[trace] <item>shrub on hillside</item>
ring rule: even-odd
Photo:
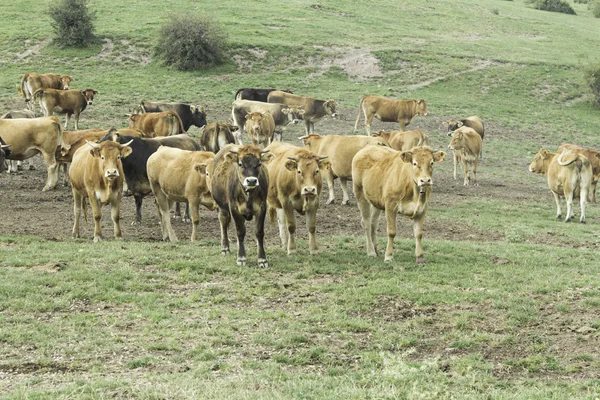
[[[574,3],[581,4],[588,4],[588,0],[574,0]]]
[[[534,8],[541,10],[547,11],[558,12],[567,14],[576,15],[575,11],[573,9],[567,2],[560,0],[528,0],[528,4],[529,3],[533,4]]]
[[[97,40],[94,34],[94,27],[93,22],[96,17],[95,12],[89,10],[87,6],[88,0],[55,0],[49,7],[49,14],[53,21],[51,24],[55,34],[53,41],[58,47],[86,47],[96,42]]]
[[[593,102],[595,106],[600,107],[600,63],[593,65],[587,67],[584,72],[584,77],[586,82],[590,88],[593,95]]]
[[[159,37],[154,49],[154,54],[166,64],[181,70],[193,70],[205,68],[220,64],[224,58],[224,52],[227,42],[227,36],[216,23],[207,18],[197,15],[187,15],[174,15],[169,18],[169,22],[162,26],[159,33]]]
[[[600,18],[600,0],[593,0],[588,3],[588,7],[592,12],[592,13],[596,18]]]

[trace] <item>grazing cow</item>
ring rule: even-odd
[[[469,164],[472,166],[473,176],[472,181],[474,185],[478,185],[476,176],[479,159],[482,149],[482,139],[474,129],[466,127],[462,127],[454,131],[448,148],[453,150],[454,179],[457,179],[457,163],[461,161],[464,175],[464,186],[467,186],[471,180],[469,168]]]
[[[332,98],[326,101],[308,97],[300,96],[280,91],[274,91],[268,94],[268,103],[281,103],[290,106],[296,106],[300,108],[304,111],[302,118],[305,123],[306,134],[314,133],[314,124],[326,115],[330,115],[332,118],[336,118],[336,103]]]
[[[7,168],[6,167],[5,159],[9,156],[10,156],[11,152],[9,149],[10,145],[5,143],[3,139],[0,136],[0,173],[4,172]]]
[[[274,120],[270,113],[263,111],[255,111],[250,113],[246,114],[245,130],[250,135],[252,145],[257,145],[261,148],[263,148],[270,144],[273,140],[275,129],[275,125]]]
[[[139,107],[142,113],[154,113],[168,111],[174,111],[180,117],[183,129],[180,133],[187,132],[190,128],[193,125],[199,128],[203,127],[207,124],[206,117],[206,113],[204,109],[201,105],[197,105],[175,102],[168,102],[150,101],[142,100]]]
[[[185,133],[182,122],[177,113],[173,111],[166,111],[162,112],[155,112],[143,114],[128,114],[129,120],[129,128],[140,130],[145,133],[146,137],[165,136],[177,135],[178,134]]]
[[[581,154],[588,158],[592,166],[593,176],[591,188],[590,193],[592,197],[588,200],[595,203],[596,201],[596,190],[598,181],[600,178],[600,152],[595,151],[590,149],[579,146],[572,144],[564,143],[559,146],[556,153],[561,153],[566,150],[570,150],[571,152]]]
[[[228,123],[212,122],[205,126],[200,135],[200,145],[202,150],[212,152],[216,154],[222,148],[228,144],[232,144],[236,142],[233,133],[239,128],[236,126]]]
[[[67,129],[71,114],[74,118],[75,130],[78,130],[78,122],[80,114],[86,109],[88,105],[92,105],[94,96],[98,93],[95,89],[88,89],[84,90],[68,90],[46,89],[38,89],[33,95],[33,99],[39,101],[40,106],[43,111],[45,116],[52,116],[55,111],[60,114],[66,114],[66,119],[64,129]]]
[[[281,141],[282,133],[286,126],[290,124],[297,124],[304,114],[304,110],[300,109],[296,106],[289,106],[282,104],[273,104],[247,100],[235,100],[232,105],[232,117],[235,126],[239,128],[235,135],[239,144],[243,145],[242,138],[247,114],[256,111],[266,111],[273,117],[275,125],[275,130],[278,136],[278,140]]]
[[[28,118],[35,118],[36,116],[34,112],[26,109],[22,110],[16,110],[10,111],[1,116],[0,119],[7,119]],[[8,168],[8,172],[15,172],[23,169],[23,164],[28,161],[10,161]],[[28,166],[30,170],[34,170],[35,168],[32,163]]]
[[[199,221],[199,207],[201,203],[210,210],[214,210],[216,206],[210,191],[210,181],[209,172],[212,168],[215,154],[204,151],[191,151],[162,146],[148,158],[147,165],[148,179],[158,207],[161,224],[163,240],[177,241],[177,237],[172,227],[170,219],[170,211],[174,202],[188,202],[193,226],[191,237],[192,242],[196,240]]]
[[[41,153],[47,168],[47,179],[43,191],[45,191],[55,188],[58,180],[58,166],[55,157],[55,152],[58,146],[67,150],[68,149],[63,140],[61,124],[57,117],[51,117],[43,117],[31,119],[0,119],[0,136],[4,139],[6,143],[11,145],[11,155],[7,158],[13,160],[25,160]]]
[[[122,144],[111,141],[106,141],[101,143],[88,142],[89,146],[84,146],[78,149],[74,155],[69,173],[74,201],[74,224],[72,232],[73,238],[80,238],[80,228],[79,224],[82,211],[86,214],[86,203],[84,199],[88,198],[91,206],[94,219],[94,232],[93,241],[97,242],[103,239],[101,228],[102,206],[110,203],[112,220],[114,227],[114,235],[116,239],[121,239],[120,216],[120,205],[123,189],[123,170],[121,160],[131,154],[132,150],[128,143]]]
[[[21,85],[16,87],[19,94],[24,97],[27,104],[31,109],[31,111],[35,111],[34,102],[31,101],[34,93],[40,89],[48,89],[69,90],[69,84],[74,80],[71,76],[52,73],[44,74],[39,74],[32,72],[23,75],[21,79]]]
[[[379,96],[366,95],[361,98],[357,119],[355,123],[354,130],[358,129],[362,109],[365,119],[366,134],[370,135],[370,129],[373,116],[383,122],[398,122],[401,131],[405,131],[406,126],[409,125],[415,116],[424,116],[429,115],[425,101],[421,99],[417,100],[401,100],[391,99]]]
[[[161,145],[171,147],[175,147],[185,150],[196,151],[200,150],[199,145],[190,137],[186,134],[177,135],[165,137],[146,139],[130,136],[124,136],[112,133],[106,135],[101,141],[111,140],[120,143],[130,143],[129,145],[133,151],[132,155],[123,160],[123,169],[127,186],[134,196],[136,207],[136,218],[131,224],[141,224],[142,220],[142,214],[141,214],[143,199],[152,192],[148,178],[147,167],[147,160]],[[181,215],[178,206],[176,215]]]
[[[375,237],[379,215],[384,209],[387,223],[388,242],[385,254],[385,261],[393,261],[393,241],[396,235],[396,215],[401,214],[413,220],[413,230],[416,243],[415,255],[417,264],[423,263],[422,234],[423,223],[433,183],[432,180],[433,164],[444,160],[446,154],[441,151],[434,151],[427,146],[414,148],[410,151],[399,152],[390,148],[379,146],[368,146],[356,154],[352,162],[352,174],[354,191],[362,218],[362,225],[365,231],[367,242],[366,247],[368,256],[377,256],[376,243]]]
[[[376,133],[371,134],[372,137],[377,137],[394,149],[400,151],[406,151],[418,146],[429,145],[429,137],[420,130],[402,131],[392,131],[388,132],[381,130]]]
[[[245,221],[249,221],[255,218],[256,236],[258,248],[258,267],[268,267],[264,246],[264,224],[267,208],[267,199],[269,182],[267,170],[263,163],[273,157],[266,151],[252,145],[237,146],[229,145],[220,150],[215,157],[211,186],[211,191],[216,202],[220,209],[219,218],[221,229],[221,253],[224,255],[230,252],[227,230],[232,217],[236,227],[238,249],[237,264],[242,266],[246,265],[246,252],[244,242],[246,232]]]
[[[254,101],[267,102],[268,94],[278,89],[271,89],[249,88],[242,88],[237,91],[235,96],[235,100],[249,100]],[[292,94],[293,92],[289,89],[284,89],[280,91]]]
[[[443,123],[447,128],[447,132],[448,136],[452,136],[452,133],[457,129],[464,126],[474,129],[480,136],[483,141],[484,138],[485,128],[482,120],[477,116],[471,116],[464,119],[460,120],[453,119]]]
[[[329,191],[329,196],[326,204],[334,203],[335,199],[334,188],[334,179],[339,177],[343,194],[342,204],[349,204],[349,197],[347,185],[347,181],[352,179],[352,160],[358,151],[370,144],[381,145],[385,145],[379,138],[362,136],[354,136],[332,135],[323,136],[316,134],[311,134],[299,138],[310,151],[321,156],[327,156],[331,166],[323,171],[323,175],[327,182]]]
[[[580,222],[585,224],[585,209],[587,200],[591,194],[593,175],[592,165],[588,159],[584,155],[577,153],[573,153],[568,150],[562,153],[552,153],[545,149],[541,149],[535,156],[529,167],[529,171],[547,176],[548,185],[553,194],[557,209],[557,213],[556,218],[561,218],[562,213],[560,205],[560,197],[565,196],[567,205],[567,214],[564,222],[569,222],[573,216],[572,206],[574,198],[579,197],[581,211]]]
[[[309,233],[309,248],[310,254],[316,254],[318,248],[316,240],[316,218],[322,186],[322,179],[320,171],[330,168],[330,163],[326,160],[327,156],[320,156],[307,149],[280,142],[275,142],[265,148],[276,156],[267,164],[269,179],[269,187],[267,201],[272,222],[276,212],[278,222],[282,247],[287,247],[288,256],[296,252],[296,243],[295,239],[296,223],[294,210],[302,215],[306,215],[306,223]]]

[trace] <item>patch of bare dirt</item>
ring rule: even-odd
[[[359,82],[383,76],[383,72],[379,66],[379,60],[367,49],[354,49],[340,54],[336,49],[329,49],[333,54],[320,57],[312,57],[309,61],[309,65],[315,66],[320,69],[310,76],[318,76],[323,74],[332,67],[338,67],[348,74],[351,79]]]

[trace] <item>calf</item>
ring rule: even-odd
[[[246,115],[246,120],[244,129],[248,132],[253,145],[257,145],[261,148],[263,148],[270,144],[273,140],[275,128],[274,118],[267,112],[254,111]]]
[[[16,87],[19,94],[25,98],[25,101],[32,112],[35,112],[34,102],[31,101],[34,93],[40,89],[49,89],[68,90],[70,83],[75,80],[71,76],[52,73],[42,74],[38,74],[34,72],[30,72],[23,75],[21,79],[21,85]]]
[[[183,128],[180,133],[187,132],[190,128],[193,125],[200,128],[204,127],[207,123],[206,118],[206,113],[204,109],[201,105],[197,105],[177,102],[172,102],[150,101],[142,100],[139,107],[142,113],[155,113],[167,111],[174,111],[180,117]]]
[[[210,191],[210,181],[209,172],[212,168],[215,154],[209,152],[201,151],[190,151],[162,146],[148,158],[147,165],[148,179],[158,207],[161,224],[163,240],[177,241],[177,237],[172,227],[170,219],[170,211],[174,202],[188,202],[193,226],[191,237],[192,242],[196,240],[199,221],[199,209],[200,203],[212,211],[216,207]]]
[[[356,154],[352,162],[352,175],[354,191],[362,218],[362,225],[366,234],[366,247],[368,256],[377,256],[376,243],[375,238],[379,215],[384,209],[386,217],[388,240],[385,256],[385,261],[393,261],[393,241],[396,235],[396,214],[401,214],[413,220],[413,230],[416,243],[415,255],[417,264],[423,263],[422,234],[423,223],[433,183],[432,179],[433,163],[444,161],[445,153],[441,151],[434,152],[430,147],[417,147],[409,151],[399,152],[388,147],[376,146],[367,146]]]
[[[453,150],[454,172],[454,179],[457,179],[457,163],[461,161],[464,175],[464,185],[467,186],[471,180],[469,168],[469,165],[472,165],[473,175],[472,181],[474,185],[478,185],[476,176],[479,159],[479,155],[482,150],[482,138],[472,128],[462,127],[454,131],[448,148]]]
[[[173,111],[166,111],[162,112],[141,114],[128,114],[129,120],[129,128],[141,130],[147,137],[166,136],[176,135],[181,133],[185,133],[182,122],[177,113]]]
[[[418,146],[429,145],[429,139],[426,134],[419,130],[403,131],[392,131],[388,132],[381,130],[376,133],[370,135],[379,138],[393,149],[400,151],[406,151]]]
[[[66,119],[64,129],[67,129],[70,118],[73,114],[74,120],[75,130],[78,130],[78,122],[80,114],[85,110],[87,106],[93,104],[94,95],[99,94],[95,89],[78,90],[38,89],[33,95],[33,99],[39,101],[40,106],[43,111],[45,116],[52,116],[54,112],[61,114],[66,114]]]
[[[576,153],[572,153],[568,150],[562,153],[552,153],[545,149],[541,149],[535,156],[529,167],[529,171],[547,176],[548,185],[554,197],[557,209],[557,213],[556,218],[561,218],[562,213],[560,205],[560,197],[564,196],[567,204],[567,214],[564,222],[570,222],[573,216],[572,206],[574,198],[579,197],[581,211],[580,222],[585,224],[585,207],[592,188],[593,172],[590,161],[584,155]]]
[[[273,104],[247,100],[235,100],[232,105],[232,117],[235,126],[239,128],[236,133],[236,137],[239,144],[243,144],[242,139],[247,114],[255,111],[268,112],[273,117],[275,125],[275,130],[278,136],[278,140],[281,141],[282,133],[286,126],[290,124],[297,124],[299,120],[303,115],[305,111],[295,106],[289,106],[282,104]]]
[[[115,238],[121,239],[120,216],[120,205],[123,189],[123,170],[121,160],[132,153],[129,143],[121,144],[111,141],[106,141],[100,144],[88,142],[89,146],[80,147],[74,155],[69,173],[74,201],[74,224],[72,233],[74,238],[80,238],[80,222],[81,212],[86,213],[85,197],[89,199],[94,219],[94,243],[102,240],[101,222],[103,205],[110,204]]]
[[[271,218],[277,213],[281,241],[283,248],[287,247],[288,256],[296,252],[296,244],[295,240],[296,222],[294,210],[302,215],[306,215],[306,223],[309,233],[309,248],[310,254],[316,254],[318,248],[316,240],[316,218],[322,186],[322,179],[320,171],[330,168],[330,163],[326,160],[327,156],[320,156],[306,149],[280,142],[275,142],[265,148],[276,156],[267,164],[269,179],[269,188],[267,201]]]
[[[401,100],[391,99],[379,96],[366,95],[361,98],[357,119],[355,123],[354,130],[358,129],[362,109],[365,119],[365,126],[368,136],[370,133],[370,127],[374,116],[382,122],[399,122],[401,132],[405,130],[406,126],[410,124],[415,116],[424,116],[429,115],[425,101],[421,99],[417,100]]]
[[[572,151],[570,152],[581,154],[588,158],[592,166],[593,176],[590,193],[591,197],[588,201],[596,202],[596,190],[598,181],[600,178],[600,153],[596,151],[586,148],[572,144],[564,143],[559,146],[556,153],[561,153],[567,150]]]
[[[305,128],[306,134],[314,133],[314,124],[328,114],[333,118],[337,117],[336,108],[336,102],[332,99],[326,100],[318,100],[314,98],[295,95],[281,91],[274,91],[269,94],[267,100],[270,103],[281,103],[290,106],[296,106],[300,108],[304,111],[302,118],[305,123]]]
[[[278,89],[271,89],[249,88],[242,88],[237,91],[235,96],[235,100],[249,100],[254,101],[267,102],[268,94]],[[287,93],[294,93],[289,89],[280,90]]]
[[[239,128],[236,126],[228,123],[212,122],[205,126],[200,135],[200,145],[203,151],[210,151],[216,154],[222,148],[228,144],[232,144],[236,142],[232,132],[234,132]]]
[[[385,145],[379,138],[362,136],[355,136],[333,135],[322,136],[317,134],[312,134],[299,138],[308,149],[314,153],[323,156],[328,156],[331,167],[323,170],[323,175],[327,182],[329,191],[329,196],[326,204],[330,204],[335,201],[334,186],[334,179],[339,177],[343,194],[342,204],[349,204],[349,197],[347,185],[347,181],[352,180],[352,159],[359,150],[370,144],[381,145]]]
[[[263,150],[253,145],[238,146],[234,145],[228,145],[220,150],[215,157],[211,186],[211,191],[220,211],[219,218],[221,229],[221,253],[224,255],[230,252],[227,230],[232,217],[236,227],[238,245],[237,264],[242,266],[246,265],[246,252],[244,242],[246,232],[245,221],[249,221],[255,218],[256,236],[258,248],[258,267],[268,267],[264,246],[264,224],[267,208],[267,199],[269,182],[267,169],[262,163],[272,157],[267,150]]]

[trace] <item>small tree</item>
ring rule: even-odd
[[[169,22],[162,26],[159,32],[159,37],[154,49],[154,54],[166,64],[181,70],[193,70],[205,68],[220,64],[224,58],[224,50],[227,44],[227,37],[224,31],[213,21],[203,16],[182,14],[182,15],[171,15]]]
[[[87,7],[88,0],[57,0],[50,4],[49,11],[50,16],[53,20],[52,26],[55,34],[54,43],[61,47],[85,47],[96,42],[96,38],[94,34],[94,27],[93,22],[96,17],[95,12],[89,10]]]
[[[587,67],[584,72],[584,77],[586,82],[590,88],[593,95],[593,102],[595,106],[600,107],[600,64],[596,64]]]
[[[532,4],[535,8],[540,10],[556,12],[574,15],[576,14],[572,7],[566,2],[561,0],[527,0],[527,2]]]

